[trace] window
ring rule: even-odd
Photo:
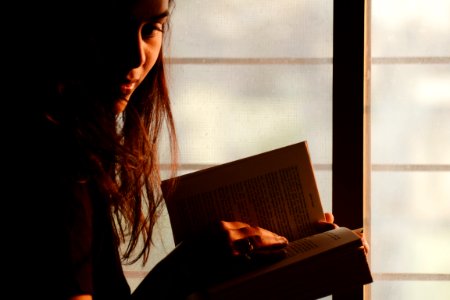
[[[177,0],[172,22],[172,33],[166,55],[170,58],[169,82],[180,143],[182,174],[304,140],[308,140],[325,210],[335,213],[337,223],[350,227],[364,226],[371,248],[369,258],[375,283],[349,293],[326,298],[387,300],[394,299],[445,299],[450,293],[450,187],[450,31],[450,2],[446,0],[355,0],[351,1],[313,0],[229,0],[199,0],[185,1]],[[167,215],[160,222],[150,263],[142,270],[139,265],[125,267],[126,274],[133,289],[153,265],[174,247]]]

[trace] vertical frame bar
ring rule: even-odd
[[[346,0],[344,1],[334,1],[333,56],[333,120],[332,187],[332,208],[336,223],[353,229],[363,226],[363,165],[364,99],[364,50],[365,0]],[[358,287],[352,290],[333,295],[333,300],[344,300],[363,299],[363,287]]]
[[[371,203],[372,199],[371,194],[371,172],[372,168],[371,153],[371,76],[372,62],[371,39],[372,18],[371,15],[372,0],[365,0],[365,39],[364,58],[365,62],[364,67],[364,126],[363,141],[364,145],[363,180],[363,208],[364,206],[363,216],[364,236],[368,243],[371,244]],[[364,300],[371,300],[372,298],[371,285],[365,285],[363,289]],[[370,266],[371,264],[371,252],[368,252],[368,260]]]

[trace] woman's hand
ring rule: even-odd
[[[252,226],[246,223],[234,221],[233,222],[227,221],[220,221],[219,227],[225,237],[227,246],[228,246],[232,256],[239,257],[265,259],[273,259],[285,257],[285,249],[288,244],[288,240],[284,237],[263,228],[256,226]]]
[[[366,239],[365,238],[364,234],[362,230],[354,230],[354,233],[358,235],[361,239],[362,243],[362,248],[363,248],[366,255],[368,255],[370,248],[368,243]]]
[[[338,225],[334,223],[334,216],[332,213],[328,212],[326,212],[325,214],[324,212],[325,220],[323,221],[319,221],[316,225],[316,227],[319,232],[323,232],[334,229],[339,227]]]
[[[338,225],[334,223],[334,214],[328,212],[324,214],[325,216],[325,221],[320,221],[317,225],[318,230],[322,232],[334,229],[339,227]],[[360,237],[362,242],[362,246],[366,255],[368,254],[370,248],[368,243],[362,231],[360,232],[355,230],[354,232]]]
[[[285,249],[288,244],[288,240],[284,237],[263,228],[256,226],[252,226],[246,223],[235,221],[220,221],[219,227],[221,232],[225,234],[226,243],[230,250],[232,255],[236,257],[243,256],[249,258],[257,257],[270,258],[285,257]],[[325,220],[321,221],[316,224],[318,231],[323,232],[340,227],[334,223],[334,218],[333,214],[328,212],[324,214]]]

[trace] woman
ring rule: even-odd
[[[145,264],[151,251],[152,230],[164,204],[159,189],[158,151],[160,132],[166,124],[169,131],[175,171],[176,153],[176,139],[164,71],[163,42],[173,4],[171,0],[68,0],[55,4],[31,3],[34,7],[28,10],[25,36],[32,47],[35,60],[31,62],[29,77],[33,78],[31,86],[18,92],[27,108],[23,118],[28,139],[16,142],[32,151],[20,158],[22,170],[32,170],[33,178],[21,192],[20,202],[24,209],[22,223],[27,228],[34,228],[36,233],[28,234],[26,243],[18,243],[26,271],[26,288],[18,292],[56,299],[86,300],[143,298],[148,299],[168,299],[183,298],[195,288],[195,282],[187,281],[180,269],[187,268],[192,258],[201,259],[201,243],[193,242],[176,250],[155,268],[132,296],[120,264],[135,262],[142,258]],[[223,222],[211,233],[222,246],[207,250],[238,257],[245,254],[239,243],[250,235],[260,235],[259,244],[253,245],[256,250],[275,249],[267,252],[276,255],[289,243],[286,239],[264,229],[237,222]],[[332,219],[328,219],[328,226],[334,226]]]

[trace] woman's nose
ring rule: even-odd
[[[106,51],[111,61],[107,62],[110,67],[115,66],[125,71],[136,68],[142,64],[145,58],[143,54],[143,45],[141,40],[139,31],[136,27],[121,23],[116,25],[114,34],[109,34],[106,38],[103,51]]]
[[[143,45],[138,33],[134,33],[127,38],[123,43],[122,48],[123,46],[123,51],[121,59],[123,60],[124,67],[130,68],[130,69],[138,67],[143,63],[145,59],[144,52],[142,47]]]

